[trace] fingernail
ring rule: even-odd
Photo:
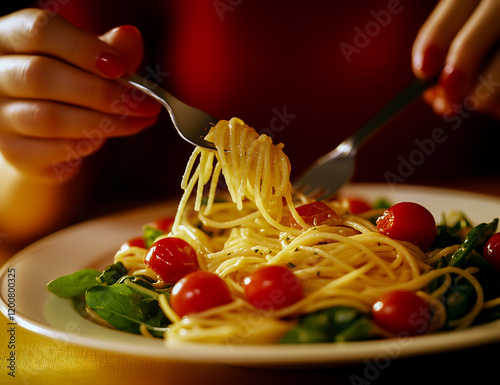
[[[439,84],[443,89],[446,95],[452,102],[457,101],[461,98],[465,83],[465,78],[464,73],[460,70],[455,68],[450,63],[444,67],[439,80]]]
[[[123,75],[127,69],[126,65],[120,57],[112,53],[104,52],[99,55],[96,62],[96,67],[104,74],[112,78],[117,78]]]
[[[415,55],[413,62],[414,68],[418,71],[422,73],[427,76],[431,76],[437,73],[441,67],[443,63],[444,58],[440,48],[435,45],[429,45],[424,49],[422,54]]]
[[[134,33],[139,36],[141,36],[141,34],[138,28],[132,25],[123,25],[117,28],[123,31]]]

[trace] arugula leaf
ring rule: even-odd
[[[54,294],[61,297],[76,297],[83,296],[88,289],[98,284],[97,279],[101,274],[101,272],[94,269],[86,268],[88,269],[81,270],[68,275],[62,276],[53,280],[47,284],[47,289]]]

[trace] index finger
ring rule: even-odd
[[[114,49],[89,32],[83,31],[56,14],[40,9],[25,9],[0,18],[0,54],[38,54],[50,56],[57,58],[100,76],[111,78],[117,78],[123,75],[127,69],[126,64]]]

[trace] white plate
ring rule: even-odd
[[[51,295],[46,289],[46,285],[50,280],[86,267],[100,268],[112,262],[113,255],[124,240],[140,234],[142,224],[158,217],[175,213],[177,203],[170,202],[82,223],[53,234],[33,244],[20,252],[5,264],[0,271],[1,296],[0,307],[4,314],[8,314],[9,304],[8,295],[10,290],[16,297],[9,302],[15,309],[15,323],[37,333],[65,342],[99,349],[149,357],[206,362],[215,362],[241,366],[260,367],[270,366],[275,367],[329,365],[340,365],[350,363],[360,363],[364,360],[393,358],[446,351],[500,341],[500,321],[463,330],[409,338],[339,344],[279,345],[236,346],[205,344],[189,344],[166,348],[161,339],[150,339],[113,330],[91,323],[80,316],[70,301]],[[474,223],[490,221],[495,217],[500,217],[500,199],[483,195],[414,186],[398,186],[394,189],[382,184],[360,184],[344,188],[344,194],[371,199],[383,197],[394,203],[401,201],[416,201],[427,207],[439,220],[443,211],[463,210]],[[9,272],[15,272],[15,281],[9,281]]]

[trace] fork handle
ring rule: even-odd
[[[393,118],[427,89],[431,86],[436,83],[436,78],[426,80],[415,79],[408,86],[389,102],[384,107],[356,132],[345,140],[344,143],[348,144],[354,151],[373,133],[379,128]]]

